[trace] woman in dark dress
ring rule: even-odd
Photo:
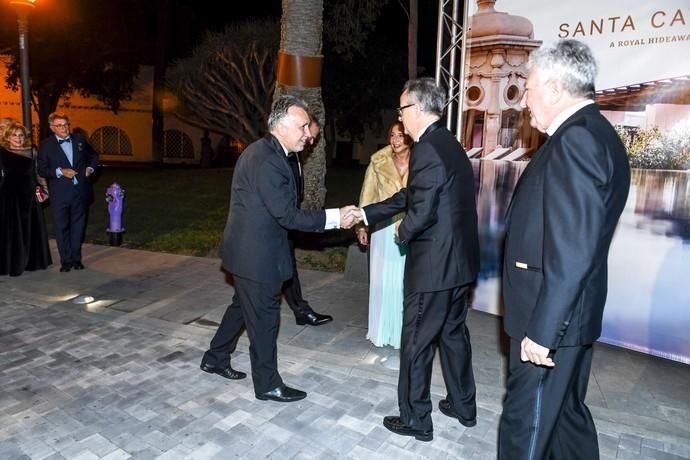
[[[31,145],[25,127],[16,123],[8,126],[0,140],[0,163],[5,175],[0,190],[0,275],[19,276],[26,270],[44,269],[52,263],[42,205],[38,200],[38,187],[43,196],[47,194],[44,181],[37,176],[35,167],[36,151]]]

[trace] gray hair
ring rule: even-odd
[[[268,127],[269,131],[273,131],[277,126],[281,122],[287,117],[289,108],[295,106],[303,109],[308,112],[308,107],[306,102],[301,98],[291,95],[282,95],[275,101],[268,119]]]
[[[444,90],[438,86],[432,78],[420,78],[409,80],[404,84],[403,92],[407,91],[408,95],[408,103],[414,103],[418,104],[423,112],[433,113],[439,117],[443,115],[446,99],[446,94]]]
[[[553,79],[560,81],[571,96],[593,98],[595,94],[595,81],[598,70],[598,65],[589,47],[582,42],[572,39],[564,39],[553,44],[545,45],[531,53],[527,65],[528,70],[535,66],[539,68],[540,74],[544,80]]]

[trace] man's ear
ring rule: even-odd
[[[276,124],[275,130],[278,135],[282,137],[285,133],[285,130],[286,128],[283,122],[281,121]]]
[[[548,101],[551,105],[555,105],[559,103],[562,99],[565,91],[562,82],[555,79],[551,79],[546,82],[547,93],[548,97]]]

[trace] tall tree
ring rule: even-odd
[[[156,34],[154,52],[153,100],[152,113],[152,159],[154,164],[158,164],[162,163],[164,146],[164,110],[163,105],[165,90],[165,70],[167,62],[167,42],[169,10],[169,0],[156,0]]]
[[[284,94],[293,94],[302,98],[308,103],[311,114],[324,126],[325,116],[321,88],[322,43],[323,25],[323,0],[282,0],[283,11],[281,21],[281,35],[277,84],[275,94],[275,99]],[[302,206],[306,209],[319,209],[324,206],[326,194],[325,180],[326,170],[325,143],[322,135],[308,157],[304,158],[304,199]]]
[[[58,102],[74,93],[95,97],[116,113],[122,102],[130,98],[134,87],[134,81],[143,58],[141,50],[146,50],[146,42],[143,11],[138,0],[105,0],[95,3],[88,0],[61,0],[60,2],[39,4],[31,14],[29,38],[31,87],[33,106],[39,117],[39,135],[41,139],[49,134],[47,116],[57,109]],[[18,48],[15,44],[8,68],[6,84],[15,91],[19,86],[19,67]],[[15,16],[6,4],[2,16],[2,32],[0,36],[0,48],[12,40],[12,31],[17,29],[6,27],[8,20]]]
[[[246,145],[260,137],[266,132],[266,122],[274,90],[279,31],[277,22],[268,20],[251,22],[229,26],[222,32],[208,34],[199,46],[193,50],[190,56],[176,61],[167,72],[167,82],[178,98],[177,116],[184,121],[210,131],[228,135]]]
[[[408,16],[408,79],[413,79],[417,77],[417,69],[418,65],[417,61],[418,39],[418,25],[419,21],[418,6],[418,0],[409,0],[409,8],[406,12]]]

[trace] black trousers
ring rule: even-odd
[[[204,354],[203,362],[215,366],[223,368],[230,364],[230,354],[234,351],[243,327],[246,327],[250,345],[251,371],[255,393],[264,393],[281,385],[282,381],[277,368],[277,339],[280,321],[280,285],[261,283],[234,275],[235,293],[232,304],[228,306],[216,333],[211,342],[209,350]]]
[[[301,287],[296,265],[295,250],[295,244],[292,233],[290,232],[289,244],[293,263],[293,277],[283,283],[282,291],[289,306],[292,310],[296,317],[301,316],[305,314],[310,313],[312,309],[308,302],[303,297]]]
[[[520,341],[511,338],[507,390],[499,430],[499,460],[596,460],[600,458],[596,431],[591,414],[584,402],[591,368],[592,346],[564,347],[558,348],[553,357],[555,364],[553,368],[540,367],[528,362],[524,364],[520,359]]]
[[[402,421],[413,428],[425,430],[432,430],[430,389],[433,362],[436,346],[439,350],[443,375],[447,391],[447,398],[453,403],[455,411],[464,418],[471,419],[476,418],[475,384],[472,367],[470,337],[465,323],[468,309],[467,300],[469,285],[441,291],[417,293],[405,296],[403,310],[403,323],[401,343],[401,356],[398,391],[400,413]]]
[[[86,204],[81,196],[76,186],[72,188],[73,197],[63,200],[58,200],[52,199],[50,205],[53,216],[57,245],[61,261],[61,263],[81,262],[81,246],[84,235],[86,220]]]

